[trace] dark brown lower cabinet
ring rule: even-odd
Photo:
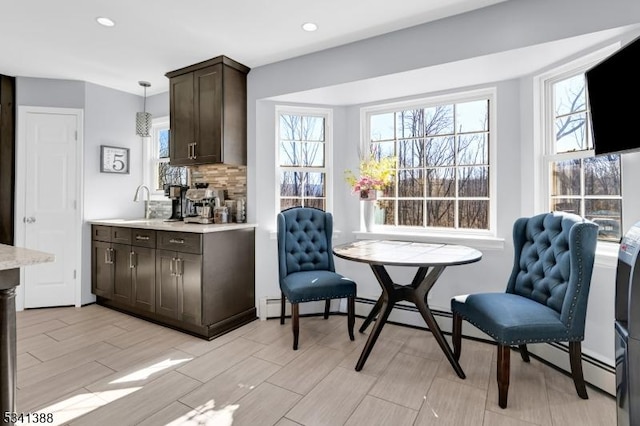
[[[256,319],[255,298],[255,279],[254,228],[247,228],[207,233],[203,234],[142,229],[126,229],[101,225],[92,225],[92,291],[97,297],[97,303],[144,318],[209,339],[213,338]]]
[[[202,297],[201,291],[202,285],[202,255],[157,250],[156,281],[157,286],[156,305],[158,314],[196,325],[202,325],[201,311]]]

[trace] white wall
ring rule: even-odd
[[[275,230],[276,198],[274,125],[276,103],[269,99],[277,96],[280,104],[285,103],[288,94],[300,104],[301,92],[447,63],[563,39],[640,22],[640,3],[635,0],[618,0],[607,2],[596,0],[540,0],[536,1],[510,0],[487,8],[347,45],[253,69],[248,76],[248,220],[259,224],[256,233],[256,297],[278,296]],[[497,236],[505,240],[504,249],[483,250],[482,262],[447,270],[431,293],[431,305],[448,311],[450,297],[456,294],[481,291],[503,291],[512,266],[511,227],[516,218],[533,214],[533,182],[530,149],[524,142],[531,144],[532,116],[531,93],[532,77],[479,85],[497,87],[498,124],[496,146],[498,158],[496,166],[498,213]],[[334,217],[343,242],[354,239],[353,231],[359,230],[359,206],[342,179],[343,170],[357,168],[356,147],[360,140],[359,105],[337,106],[328,101],[326,107],[334,108]],[[587,334],[583,347],[583,351],[613,366],[613,270],[607,261],[598,263],[594,276],[587,321]],[[380,292],[368,267],[336,259],[337,270],[357,280],[359,296],[375,298]],[[390,273],[401,281],[407,281],[411,273],[395,268]],[[416,93],[416,98],[431,93]],[[449,86],[457,87],[454,80]]]

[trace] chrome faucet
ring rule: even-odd
[[[141,190],[146,190],[147,197],[147,201],[145,203],[145,219],[149,219],[150,215],[149,200],[150,202],[150,192],[149,188],[145,185],[139,185],[136,190],[136,192],[133,201],[135,202],[139,202],[141,197],[141,193],[140,195]]]

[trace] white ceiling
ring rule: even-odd
[[[506,0],[319,0],[232,0],[228,1],[196,0],[67,0],[61,1],[41,0],[13,0],[0,6],[0,74],[29,77],[81,80],[140,95],[142,90],[137,81],[144,80],[151,82],[148,95],[168,91],[168,80],[163,76],[166,72],[220,55],[226,55],[252,68],[450,16],[501,2]],[[100,16],[109,17],[117,23],[113,28],[99,26],[94,19]],[[301,30],[301,25],[310,20],[319,26],[319,30],[310,34]]]

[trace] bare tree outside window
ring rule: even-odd
[[[550,209],[575,213],[592,220],[599,225],[599,240],[617,242],[621,239],[622,221],[621,165],[620,155],[587,156],[588,152],[594,148],[589,126],[589,114],[584,74],[579,74],[553,83],[553,107],[554,141],[555,155],[550,156],[551,189],[550,194]]]
[[[279,188],[280,210],[296,206],[303,206],[314,207],[326,210],[327,185],[326,166],[326,117],[322,116],[282,113],[279,116],[279,142],[278,140],[280,177]]]
[[[396,156],[398,160],[394,183],[388,184],[379,200],[380,222],[387,225],[400,226],[489,230],[490,183],[489,144],[490,135],[489,122],[489,99],[479,100],[374,114],[370,115],[370,152],[377,159]]]

